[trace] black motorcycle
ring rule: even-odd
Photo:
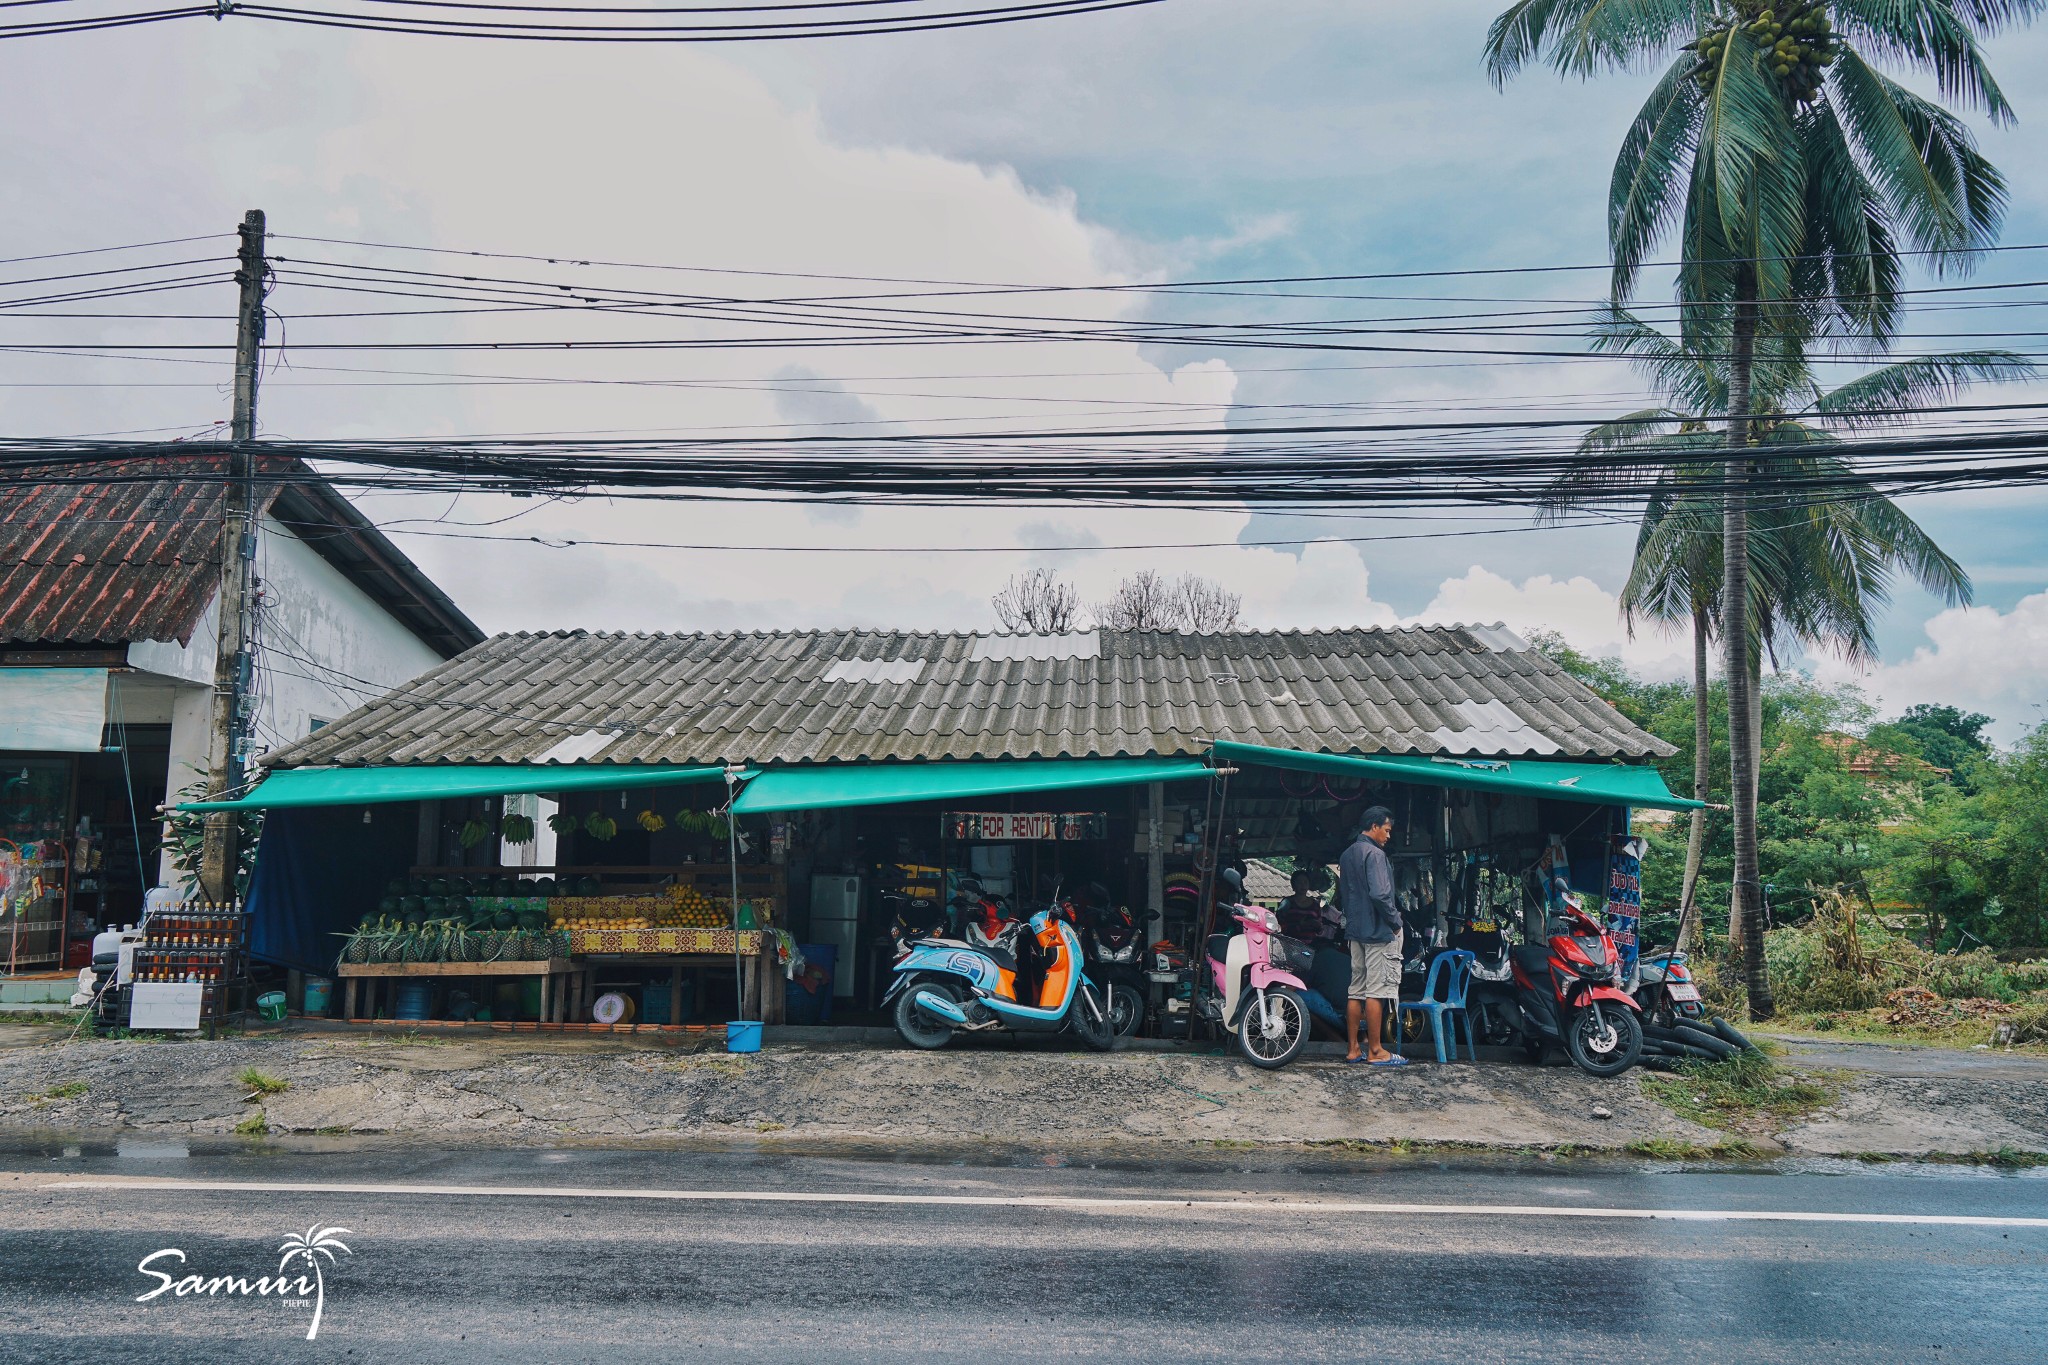
[[[1116,1036],[1134,1036],[1142,1029],[1146,1018],[1150,983],[1146,973],[1147,952],[1144,917],[1114,903],[1104,886],[1091,884],[1063,902],[1063,911],[1078,928],[1084,948],[1087,975],[1102,993],[1105,1007]]]

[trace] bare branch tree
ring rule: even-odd
[[[1062,581],[1048,568],[1035,568],[1023,574],[1012,576],[991,600],[999,620],[1006,631],[1039,634],[1057,634],[1069,632],[1077,626],[1079,612],[1078,592],[1072,585]]]
[[[1158,630],[1200,633],[1234,630],[1240,625],[1241,598],[1212,580],[1188,573],[1168,579],[1150,570],[1142,570],[1121,582],[1110,600],[1097,604],[1094,610],[1099,624],[1105,628],[1129,630]]]
[[[1180,629],[1193,633],[1212,633],[1236,630],[1240,623],[1241,596],[1227,591],[1216,581],[1193,574],[1184,574],[1170,584],[1181,621]]]

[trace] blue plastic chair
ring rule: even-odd
[[[1463,1022],[1469,1057],[1476,1062],[1476,1049],[1472,1024],[1466,1009],[1466,1000],[1476,955],[1468,950],[1450,950],[1442,953],[1432,962],[1425,983],[1422,1000],[1400,1002],[1400,1014],[1421,1013],[1428,1015],[1438,1064],[1444,1064],[1456,1057],[1457,1023]],[[1446,1020],[1449,1024],[1449,1056],[1446,1049]]]

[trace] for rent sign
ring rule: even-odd
[[[1009,842],[1032,841],[1075,841],[1107,838],[1107,813],[1026,813],[1022,812],[976,813],[953,812],[943,817],[948,835],[956,840]]]

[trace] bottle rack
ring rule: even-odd
[[[189,902],[162,907],[142,923],[143,939],[133,948],[131,981],[135,984],[198,984],[205,986],[200,1017],[208,1025],[224,1021],[229,990],[240,987],[243,1010],[247,1008],[247,915],[238,905],[218,902]]]

